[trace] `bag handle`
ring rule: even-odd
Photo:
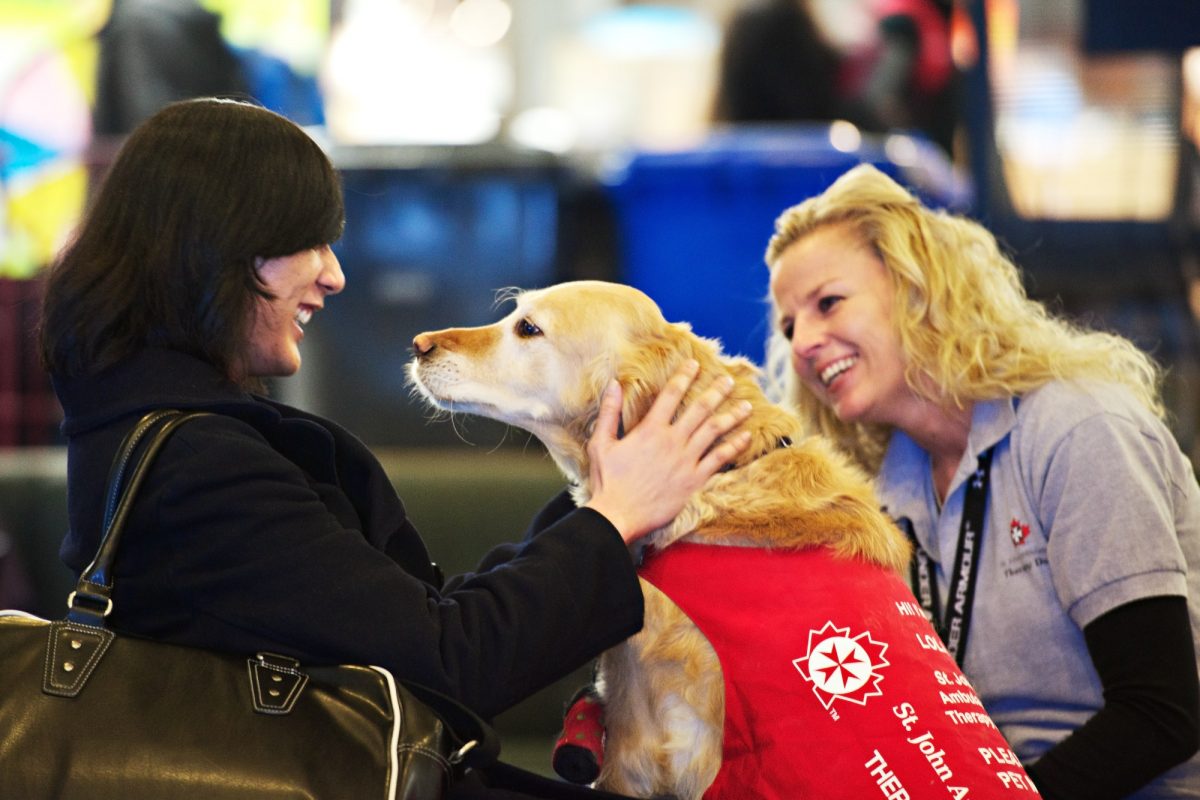
[[[124,439],[113,461],[108,480],[102,538],[96,556],[84,570],[68,599],[67,634],[81,632],[69,627],[70,622],[88,626],[103,640],[88,644],[88,666],[73,677],[74,667],[58,676],[62,685],[51,686],[53,675],[47,670],[47,692],[75,697],[105,650],[112,634],[106,628],[104,619],[112,612],[111,594],[113,586],[112,567],[125,522],[137,493],[152,463],[166,441],[180,425],[192,418],[207,415],[211,412],[185,412],[167,408],[145,414]],[[416,697],[434,709],[459,740],[468,744],[450,757],[456,767],[479,767],[495,762],[500,748],[498,736],[490,725],[456,700],[420,684],[402,680],[402,684]],[[265,664],[270,658],[283,658],[260,654],[257,661]],[[255,659],[250,659],[252,686],[255,680],[254,669]],[[300,665],[292,659],[284,659],[294,664],[290,671],[295,672]],[[148,435],[149,440],[139,454],[137,450]],[[56,662],[51,651],[48,664]],[[302,684],[290,694],[298,694]]]
[[[400,684],[419,700],[433,709],[461,743],[465,745],[449,757],[451,763],[457,767],[477,768],[493,764],[499,756],[501,746],[498,734],[492,726],[458,701],[429,687],[404,679],[397,679]]]
[[[107,487],[103,533],[97,554],[81,574],[75,589],[68,597],[68,621],[104,629],[104,620],[112,612],[113,565],[123,528],[137,493],[151,464],[166,441],[179,425],[194,417],[203,416],[208,412],[183,412],[176,410],[156,410],[145,414],[123,440],[111,467]],[[148,434],[150,439],[130,467],[131,460]]]

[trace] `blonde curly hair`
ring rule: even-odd
[[[875,252],[885,266],[894,287],[895,324],[906,360],[905,377],[909,387],[923,396],[962,407],[971,402],[1020,395],[1056,379],[1093,379],[1126,385],[1160,419],[1165,412],[1161,398],[1162,368],[1129,341],[1113,334],[1085,329],[1051,315],[1044,306],[1026,296],[1017,267],[1001,252],[994,235],[974,221],[929,208],[877,168],[864,164],[850,169],[821,194],[784,211],[777,221],[764,258],[772,272],[786,248],[819,229],[832,225],[844,226]],[[798,380],[791,365],[791,344],[780,331],[779,312],[772,297],[771,328],[766,360],[767,386],[774,399],[793,405],[816,430],[830,437],[870,472],[877,472],[891,428],[843,422]]]

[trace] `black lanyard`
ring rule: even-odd
[[[964,659],[980,559],[980,544],[985,518],[992,450],[990,448],[978,457],[978,468],[967,484],[964,500],[954,567],[951,576],[948,597],[948,606],[943,614],[933,576],[933,561],[917,542],[911,521],[906,518],[900,520],[901,525],[914,545],[914,557],[911,567],[911,581],[920,603],[951,655],[961,668]]]

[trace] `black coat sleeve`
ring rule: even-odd
[[[1136,601],[1119,607],[1099,617],[1084,629],[1087,646],[1103,687],[1105,705],[1088,721],[1027,769],[1045,800],[1103,800],[1123,798],[1200,749],[1200,685],[1186,597],[1164,596]]]
[[[453,578],[443,592],[430,577],[424,548],[390,485],[377,480],[370,501],[340,493],[334,477],[299,467],[249,427],[228,417],[214,416],[188,423],[165,446],[127,528],[118,565],[115,627],[196,646],[250,653],[263,649],[294,655],[307,663],[370,663],[454,696],[485,716],[495,715],[641,629],[642,601],[636,573],[620,536],[607,520],[590,509],[571,510],[530,540],[485,557],[481,571]]]

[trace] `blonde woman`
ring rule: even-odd
[[[1025,296],[1017,268],[1001,253],[993,236],[973,221],[929,209],[886,175],[865,164],[849,171],[823,193],[783,213],[768,247],[773,332],[768,348],[768,372],[778,393],[876,475],[881,501],[918,546],[912,569],[913,588],[972,683],[974,693],[947,692],[946,712],[964,724],[976,724],[968,708],[977,695],[1047,798],[1200,798],[1200,713],[1196,645],[1200,615],[1200,493],[1192,467],[1163,423],[1159,368],[1122,337],[1075,328]]]

